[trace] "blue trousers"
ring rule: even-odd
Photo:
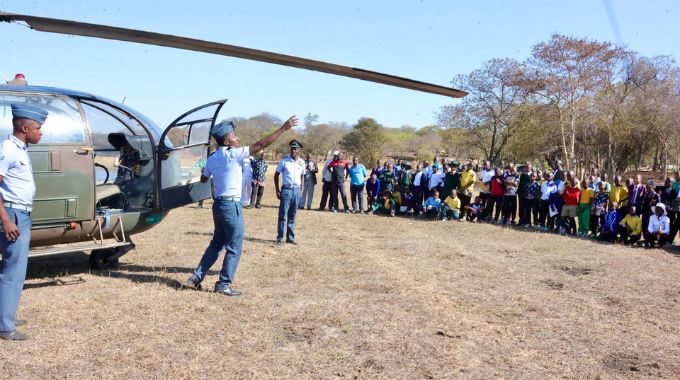
[[[0,252],[2,252],[2,259],[0,262],[0,331],[5,332],[10,332],[16,330],[15,321],[16,313],[24,283],[27,267],[31,224],[30,213],[14,209],[7,208],[6,211],[18,227],[20,236],[16,241],[10,241],[5,237],[4,232],[0,233]]]
[[[364,184],[360,185],[350,185],[350,190],[352,206],[353,210],[355,211],[359,210],[364,211],[367,209],[364,206]],[[370,204],[369,207],[370,209]]]
[[[280,201],[278,217],[277,239],[282,239],[285,231],[287,240],[295,240],[295,234],[294,230],[295,226],[295,218],[301,197],[299,188],[296,187],[292,188],[285,188],[281,189]]]
[[[214,229],[213,238],[205,251],[201,260],[194,273],[197,278],[202,281],[208,271],[216,261],[223,249],[227,251],[226,252],[218,281],[215,285],[215,289],[219,290],[232,283],[240,260],[244,235],[244,228],[243,221],[242,206],[239,201],[227,200],[216,198],[212,208],[214,224]]]

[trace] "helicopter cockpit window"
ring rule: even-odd
[[[214,120],[224,101],[210,104],[189,113],[176,121],[168,128],[161,147],[166,149],[167,155],[164,161],[166,170],[163,171],[161,184],[162,190],[177,186],[183,186],[200,181],[201,168],[205,165],[207,148],[210,140],[209,132]]]
[[[126,133],[144,136],[148,135],[143,126],[134,118],[124,111],[113,107],[108,104],[83,99],[81,102],[85,111],[92,136],[92,143],[95,148],[113,148],[108,142],[108,134],[116,132]]]
[[[125,112],[103,103],[81,100],[87,120],[95,156],[95,180],[97,185],[98,205],[111,206],[109,200],[118,200],[108,195],[108,188],[118,189],[120,194],[124,195],[125,207],[147,207],[152,200],[153,182],[153,149],[147,133],[137,121]],[[103,198],[98,198],[101,193]]]
[[[108,150],[117,151],[119,150],[110,143],[108,138],[111,133],[133,134],[132,130],[120,120],[109,113],[83,102],[83,108],[87,118],[92,140],[93,147],[95,151]]]
[[[209,138],[209,133],[211,126],[211,121],[202,121],[191,124],[178,126],[169,131],[167,137],[172,145],[172,147],[179,147],[189,145],[205,143]]]
[[[12,129],[11,121],[12,117],[11,108],[11,104],[16,103],[26,103],[43,108],[49,112],[49,116],[42,128],[43,135],[39,144],[86,144],[87,140],[84,123],[77,104],[73,99],[64,97],[50,96],[20,96],[0,94],[0,136],[3,139],[11,133]]]

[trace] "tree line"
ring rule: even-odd
[[[436,125],[427,126],[417,129],[407,125],[396,128],[385,127],[374,119],[365,117],[360,119],[353,125],[342,122],[318,123],[318,115],[310,113],[304,117],[302,129],[289,131],[286,139],[277,141],[265,151],[265,155],[272,158],[281,156],[287,153],[289,140],[295,138],[304,143],[304,152],[319,158],[328,156],[334,150],[341,149],[353,156],[359,156],[362,162],[369,163],[386,157],[420,159],[430,158],[443,152],[447,145],[446,151],[456,156],[470,156],[473,151],[454,148],[462,146],[463,133],[443,129]],[[274,115],[264,113],[247,119],[242,117],[232,119],[236,126],[241,140],[244,144],[256,141],[280,126],[283,121]]]
[[[446,130],[461,130],[465,132],[464,141],[476,147],[480,155],[494,163],[504,160],[527,162],[535,161],[550,162],[561,160],[566,168],[584,171],[594,167],[613,175],[644,167],[665,171],[671,163],[678,164],[680,152],[678,148],[680,108],[680,77],[675,61],[667,56],[646,57],[611,43],[554,34],[550,40],[533,45],[531,56],[523,62],[512,59],[491,59],[472,72],[454,77],[452,85],[470,93],[459,104],[443,107],[438,114],[439,124]]]
[[[361,118],[352,126],[346,123],[319,123],[317,115],[309,113],[304,119],[303,128],[293,134],[305,144],[305,150],[320,158],[333,150],[341,148],[369,163],[384,157],[422,159],[442,155],[453,158],[487,160],[497,164],[503,161],[523,162],[541,165],[561,160],[565,168],[585,172],[595,167],[614,176],[631,169],[649,168],[664,171],[680,163],[680,71],[673,59],[667,56],[647,57],[612,43],[555,34],[547,41],[537,43],[532,47],[530,57],[523,61],[509,58],[497,58],[484,62],[481,67],[467,74],[456,75],[451,82],[453,87],[466,90],[470,94],[456,104],[445,106],[436,112],[437,124],[416,128],[408,125],[388,129],[372,118]],[[272,115],[263,114],[251,118],[235,120],[244,141],[254,140],[276,128],[283,121]],[[288,141],[280,141],[270,149],[270,154],[286,154]]]

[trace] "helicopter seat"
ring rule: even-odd
[[[106,206],[111,209],[124,209],[126,204],[125,200],[125,196],[122,192],[120,188],[117,184],[100,184],[95,187],[96,204],[98,208]]]

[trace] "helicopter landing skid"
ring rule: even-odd
[[[103,229],[106,223],[107,217],[99,216],[95,227],[89,235],[93,238],[93,243],[99,246],[91,251],[89,261],[91,269],[97,270],[117,268],[119,258],[135,248],[134,244],[125,234],[122,218],[118,216],[115,224],[110,232],[115,240],[114,244],[105,242]]]
[[[110,269],[116,266],[120,257],[134,249],[135,245],[125,233],[121,216],[110,218],[115,221],[114,225],[107,228],[107,218],[103,216],[97,216],[95,227],[87,235],[92,238],[92,242],[71,243],[52,246],[35,247],[30,249],[29,253],[29,257],[34,257],[76,252],[85,252],[90,251],[89,263],[91,268],[97,270]],[[105,240],[105,236],[110,237]]]

